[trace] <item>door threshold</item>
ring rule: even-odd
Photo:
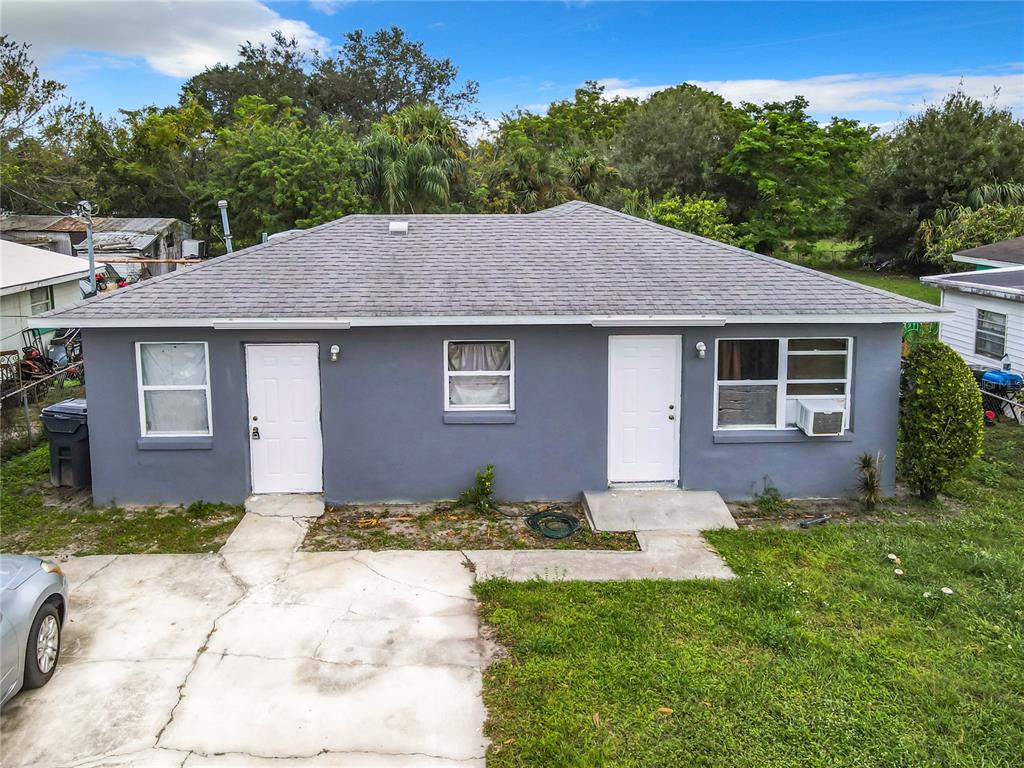
[[[679,482],[667,481],[632,481],[630,482],[610,482],[607,487],[611,490],[632,490],[655,489],[680,489]]]

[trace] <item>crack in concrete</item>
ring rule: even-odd
[[[301,515],[297,516],[259,512],[251,509],[246,509],[245,514],[249,514],[266,519],[284,519],[293,521],[300,525],[304,523],[308,526],[308,522],[319,518],[321,516],[315,515]]]
[[[476,577],[477,568],[476,563],[470,558],[465,550],[457,550],[464,560],[463,564],[472,575],[472,579],[475,584],[477,581],[477,575]]]
[[[104,564],[84,579],[76,586],[69,590],[70,594],[80,589],[85,585],[110,566],[121,556],[114,554],[108,562]]]
[[[69,658],[61,656],[61,666],[71,666],[91,664],[117,663],[120,664],[143,664],[152,662],[156,663],[177,662],[188,660],[190,657],[185,656],[171,657],[163,657],[155,656],[144,658]]]
[[[234,582],[241,592],[238,598],[230,603],[227,608],[215,617],[205,638],[193,657],[193,661],[184,678],[177,688],[177,699],[170,712],[168,719],[159,730],[154,741],[154,746],[158,746],[166,730],[173,722],[176,712],[184,697],[184,691],[189,679],[198,665],[200,659],[208,649],[210,641],[217,629],[219,621],[241,603],[249,595],[249,587],[230,567],[222,554],[218,553],[219,562],[221,567]]]
[[[360,558],[361,550],[352,559],[384,580],[392,582],[411,589],[423,591],[435,594],[452,599],[466,601],[476,601],[473,596],[466,597],[452,594],[420,585],[412,584],[387,575]]]
[[[128,758],[136,755],[140,756],[149,751],[149,748],[125,751],[117,751],[90,756],[68,763],[64,763],[60,764],[59,768],[90,768],[90,766],[106,766],[111,759]],[[187,751],[161,747],[154,747],[163,751],[179,753]]]
[[[443,668],[476,670],[480,669],[480,664],[459,664],[446,662],[428,663],[387,663],[356,661],[337,661],[325,659],[315,656],[268,656],[260,654],[223,651],[213,651],[209,654],[223,658],[250,658],[268,661],[312,661],[326,665],[356,668],[362,667],[387,669],[406,668],[435,669]]]
[[[251,596],[252,590],[247,582],[232,569],[225,556],[222,549],[215,556],[220,566],[240,590],[240,596],[215,617],[208,633],[193,658],[193,662],[184,678],[177,688],[178,696],[167,720],[158,732],[153,746],[164,749],[159,743],[167,729],[173,723],[175,715],[184,697],[184,690],[200,659],[208,650],[210,641],[217,630],[220,621]],[[259,586],[260,590],[272,588],[286,577],[293,558],[289,557],[279,574],[265,585]],[[305,526],[295,518],[288,518],[301,530],[305,530]],[[293,557],[301,543],[301,539],[296,546],[290,550]],[[248,509],[246,514],[253,514]],[[276,516],[284,519],[286,516]]]
[[[450,762],[465,763],[484,760],[486,755],[484,750],[479,756],[465,757],[454,757],[424,752],[397,752],[366,750],[334,750],[325,748],[315,753],[307,754],[272,755],[241,751],[228,751],[212,753],[206,753],[196,750],[190,750],[189,756],[194,755],[205,758],[237,755],[256,759],[269,760],[311,760],[324,755],[364,755],[388,758],[411,757],[419,757]]]
[[[151,747],[121,752],[116,751],[79,758],[65,765],[69,768],[88,768],[105,764],[112,759],[144,760],[150,749],[182,756],[179,768],[186,766],[193,756],[208,758],[226,755],[271,760],[300,760],[313,759],[321,755],[367,755],[385,758],[419,757],[455,763],[482,763],[486,755],[486,742],[481,747],[477,756],[455,757],[424,752],[397,752],[369,750],[336,750],[325,748],[314,754],[264,755],[252,752],[221,752],[205,753],[186,747],[175,748],[160,743],[175,719],[185,698],[187,686],[198,667],[201,658],[208,653],[223,658],[229,656],[248,657],[267,660],[306,661],[351,668],[445,668],[478,672],[483,663],[458,664],[448,663],[392,664],[357,661],[330,661],[319,656],[332,630],[338,622],[389,621],[414,621],[421,618],[460,616],[461,612],[444,611],[415,616],[382,617],[361,613],[353,609],[356,599],[351,601],[344,612],[330,621],[312,656],[279,657],[212,651],[210,647],[213,638],[229,614],[244,603],[261,604],[260,597],[294,572],[305,572],[297,566],[303,540],[301,536],[284,559],[277,575],[265,582],[257,580],[250,585],[240,573],[234,570],[222,550],[209,558],[236,584],[239,595],[213,618],[205,637],[191,658],[191,663],[177,688],[177,696],[166,720],[157,732]],[[360,552],[353,550],[351,558],[379,578],[412,590],[431,593],[457,601],[475,601],[475,597],[465,597],[401,580],[385,573],[359,557]],[[167,662],[188,662],[188,656],[138,659],[69,659],[70,664]],[[80,588],[112,565],[120,556],[114,556],[75,587]],[[307,530],[309,518],[292,518],[292,522],[302,531]],[[290,605],[309,605],[320,609],[324,606],[298,601],[285,601]],[[262,518],[287,516],[246,512]],[[245,551],[232,552],[226,554],[245,556]],[[464,552],[460,552],[464,560],[471,563]],[[470,640],[480,641],[478,634]]]

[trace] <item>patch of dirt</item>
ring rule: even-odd
[[[874,510],[865,510],[857,500],[841,498],[809,499],[790,499],[785,501],[783,510],[773,513],[765,513],[756,502],[728,502],[727,507],[740,528],[777,528],[798,529],[801,522],[828,517],[827,525],[836,524],[865,523],[869,524],[923,522],[938,522],[957,516],[962,509],[962,502],[954,498],[942,497],[935,502],[925,502],[903,489],[899,489],[896,496],[882,500]]]
[[[631,533],[594,532],[589,526],[578,502],[564,503],[500,503],[497,511],[484,514],[472,508],[458,507],[451,503],[346,505],[328,508],[324,515],[310,524],[302,549],[306,551],[328,551],[362,549],[380,550],[388,549],[441,550],[481,549],[566,549],[639,550],[635,536]],[[581,522],[580,529],[565,539],[549,539],[534,531],[526,522],[527,515],[546,509],[557,510],[576,516]]]
[[[75,489],[66,486],[54,487],[47,481],[27,490],[26,493],[37,493],[41,495],[43,505],[47,507],[74,508],[85,508],[92,505],[91,488]]]

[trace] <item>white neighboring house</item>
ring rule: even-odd
[[[28,327],[28,319],[32,316],[79,301],[82,295],[79,281],[88,277],[88,263],[78,258],[5,240],[0,240],[0,327],[0,352],[20,351],[24,344],[21,332]],[[48,341],[52,334],[44,334],[44,341]]]
[[[956,262],[974,265],[980,269],[1024,266],[1024,236],[1014,238],[961,251],[953,254],[952,259]]]
[[[1006,357],[1012,370],[1020,373],[1024,368],[1024,266],[987,269],[921,278],[922,282],[939,287],[942,291],[942,307],[956,314],[943,316],[940,322],[940,339],[961,354],[969,364],[1001,368]]]

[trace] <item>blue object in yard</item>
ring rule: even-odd
[[[982,374],[981,380],[983,387],[990,390],[1012,392],[1024,388],[1024,378],[1019,374],[1010,371],[996,370],[989,370]]]

